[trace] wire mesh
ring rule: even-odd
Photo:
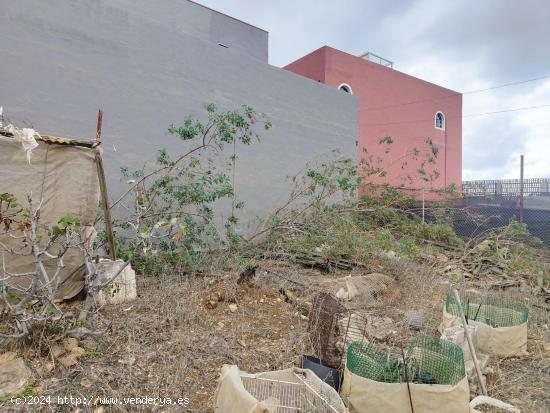
[[[368,342],[353,342],[348,346],[346,367],[352,373],[365,378],[380,382],[395,383],[402,382],[404,373],[403,368],[403,363],[398,359],[391,356],[383,350],[372,343]]]
[[[309,337],[314,351],[323,365],[333,368],[340,369],[343,365],[347,346],[354,341],[362,342],[367,340],[367,334],[368,320],[367,315],[360,311],[355,311],[349,310],[345,307],[332,295],[325,293],[320,293],[314,298],[312,310],[309,317],[308,328]]]
[[[449,217],[457,234],[464,237],[475,237],[493,230],[498,230],[507,226],[513,221],[519,221],[521,213],[518,200],[500,199],[486,200],[482,198],[466,198],[449,213]],[[530,233],[542,241],[542,246],[550,247],[550,196],[539,197],[526,197],[524,201],[523,219]]]
[[[322,390],[306,379],[298,374],[294,373],[297,382],[265,378],[261,378],[242,375],[241,380],[246,390],[255,398],[259,401],[264,401],[271,399],[275,402],[278,413],[304,413],[309,412],[332,413],[339,413],[338,409],[332,405],[327,396],[323,394]]]
[[[458,345],[438,338],[425,335],[413,338],[408,347],[406,355],[406,363],[409,380],[414,383],[432,384],[455,385],[465,377],[465,368],[463,351]]]
[[[496,328],[499,327],[509,327],[519,325],[528,321],[528,308],[523,304],[516,301],[510,296],[498,292],[481,294],[463,291],[459,293],[465,317],[469,320],[480,322]],[[445,308],[448,313],[456,316],[460,316],[460,308],[452,292],[448,292],[446,297]]]
[[[338,336],[336,333],[338,326],[337,327],[338,314],[344,313],[348,310],[334,297],[327,293],[321,293],[315,296],[313,303],[312,310],[309,316],[308,329],[309,337],[314,351],[323,365],[335,368],[339,367],[342,357],[342,353],[337,346]]]
[[[434,384],[455,385],[465,377],[464,355],[461,348],[455,344],[435,337],[422,335],[414,338],[408,346],[404,361],[392,356],[372,343],[360,342],[354,342],[348,348],[346,365],[349,371],[359,376],[380,382],[397,383],[408,381],[421,384]]]

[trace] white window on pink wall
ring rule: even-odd
[[[445,118],[443,113],[438,111],[435,115],[435,128],[438,129],[444,130],[445,128]]]
[[[342,91],[349,94],[353,94],[352,89],[350,85],[346,83],[343,83],[338,86],[338,90]]]

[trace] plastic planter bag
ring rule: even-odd
[[[348,347],[346,365],[341,394],[351,413],[411,412],[411,403],[415,413],[441,412],[464,413],[469,412],[469,387],[465,372],[463,354],[459,346],[437,338],[428,336],[418,336],[410,342],[405,357],[405,362],[388,354],[371,343],[355,342]]]
[[[465,315],[470,325],[477,327],[477,350],[482,353],[490,355],[507,356],[521,356],[527,354],[527,334],[528,310],[526,306],[505,296],[486,296],[470,293],[461,293],[460,296]],[[440,328],[440,332],[450,327],[462,325],[458,304],[449,292],[443,310],[443,318]]]

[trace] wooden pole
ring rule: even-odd
[[[524,223],[524,155],[521,155],[520,160],[520,194],[519,205],[520,209],[519,214],[520,223]]]
[[[400,343],[400,347],[402,355],[404,368],[404,372],[406,381],[409,399],[411,409],[411,413],[414,413],[414,410],[412,398],[410,386],[408,374],[408,368],[406,359],[404,351],[402,346]]]
[[[116,254],[114,238],[112,227],[112,223],[108,198],[107,186],[102,159],[99,149],[96,149],[95,159],[97,170],[101,193],[105,224],[107,239],[108,240],[110,256],[111,260],[116,260]],[[101,143],[102,120],[103,112],[99,109],[98,115],[98,119],[96,133],[96,142]]]
[[[98,112],[98,116],[96,132],[96,141],[98,144],[101,143],[102,122],[103,113],[101,109]]]
[[[474,364],[475,369],[482,393],[485,396],[487,396],[487,391],[483,380],[481,371],[472,340],[465,317],[462,307],[460,297],[456,289],[453,289],[453,294],[458,306],[459,311],[462,321],[469,348]]]

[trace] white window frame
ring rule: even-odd
[[[444,113],[441,111],[437,111],[434,116],[434,125],[435,129],[444,130],[445,130],[446,126],[446,119]],[[440,127],[437,126],[438,117],[439,113],[442,117],[442,126]]]
[[[338,86],[338,90],[353,95],[353,93],[352,89],[350,85],[346,83],[342,83]],[[343,87],[348,88],[349,92],[345,92],[347,91],[340,89]]]

